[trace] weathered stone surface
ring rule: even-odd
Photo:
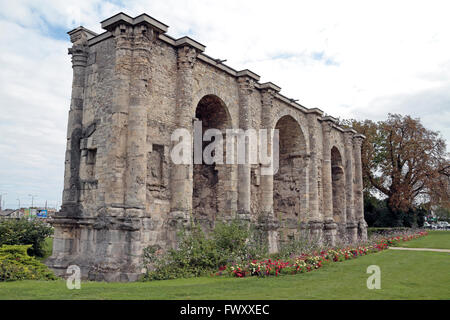
[[[94,280],[119,281],[135,281],[141,272],[141,256],[143,248],[152,244],[164,249],[176,246],[177,231],[196,222],[206,230],[213,228],[216,220],[229,220],[235,217],[257,225],[266,238],[271,252],[276,252],[281,242],[297,236],[301,230],[307,230],[311,237],[334,243],[338,237],[347,237],[353,241],[368,237],[363,213],[361,151],[362,134],[340,128],[333,117],[323,117],[322,110],[305,108],[280,94],[280,88],[272,83],[259,83],[259,76],[248,70],[236,71],[202,53],[206,47],[192,39],[185,37],[175,40],[165,34],[167,26],[144,14],[134,18],[122,13],[101,22],[106,32],[98,35],[82,27],[69,32],[73,46],[68,51],[72,56],[73,82],[68,124],[63,203],[61,211],[54,217],[55,235],[53,255],[47,263],[60,274],[64,274],[68,265],[75,264],[81,268],[83,277]],[[178,127],[194,132],[193,119],[201,120],[203,129],[216,128],[225,134],[227,129],[278,129],[280,140],[279,171],[274,175],[261,174],[268,164],[259,162],[251,164],[174,164],[169,157],[172,146],[171,135]],[[224,148],[224,157],[231,151]]]

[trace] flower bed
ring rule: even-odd
[[[265,277],[268,276],[277,276],[283,274],[294,274],[308,272],[320,268],[329,263],[342,261],[356,258],[359,256],[381,251],[400,242],[407,241],[427,235],[427,232],[420,232],[412,235],[398,236],[383,238],[368,246],[360,246],[353,248],[350,247],[341,249],[335,249],[325,250],[311,254],[303,254],[295,258],[284,261],[279,259],[275,260],[270,259],[258,260],[253,260],[247,263],[241,264],[233,264],[221,267],[215,275],[228,275],[241,278],[251,276]]]

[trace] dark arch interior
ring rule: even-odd
[[[222,192],[224,183],[224,174],[219,170],[224,170],[224,166],[220,167],[216,164],[203,164],[193,164],[193,212],[194,220],[201,225],[204,230],[209,230],[213,228],[216,215],[221,208],[220,204],[218,201],[218,195]],[[195,117],[202,122],[202,134],[209,129],[217,129],[221,130],[225,140],[225,129],[231,128],[231,120],[224,102],[216,96],[212,95],[207,95],[200,100],[196,108]],[[203,150],[210,142],[203,142]]]
[[[298,122],[290,116],[283,116],[276,124],[275,129],[279,129],[279,170],[274,176],[274,199],[273,203],[274,207],[274,212],[281,224],[280,235],[280,240],[284,241],[294,237],[298,230],[299,224],[301,217],[301,196],[304,185],[304,170],[301,155],[305,153],[306,146],[304,137]]]
[[[226,107],[224,103],[221,99],[216,96],[212,95],[207,95],[202,98],[199,102],[197,106],[195,115],[197,119],[201,120],[204,129],[214,128],[222,130],[226,129],[231,127],[230,118],[227,111]]]
[[[341,155],[337,147],[333,147],[331,151],[331,159],[332,181],[333,203],[333,219],[338,225],[340,229],[345,228],[342,224],[346,223],[345,214],[345,189],[344,170]],[[340,231],[345,232],[345,229]]]

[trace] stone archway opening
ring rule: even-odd
[[[303,201],[305,197],[306,189],[306,170],[305,166],[306,146],[305,139],[300,126],[293,117],[286,115],[279,119],[275,127],[279,132],[279,170],[274,176],[274,184],[273,199],[274,213],[280,224],[279,234],[280,236],[280,241],[288,241],[295,238],[299,230],[300,223],[306,219],[306,208]]]
[[[202,164],[193,164],[193,214],[194,222],[200,225],[204,231],[208,231],[212,229],[216,220],[217,215],[224,215],[225,205],[226,181],[229,181],[230,171],[225,163],[226,155],[226,144],[224,143],[223,147],[224,151],[222,164],[218,163],[206,164],[203,158]],[[207,129],[217,129],[221,131],[225,142],[226,136],[226,129],[231,129],[231,118],[224,102],[218,97],[214,95],[205,95],[199,102],[196,109],[195,116],[197,120],[202,121],[202,138]],[[203,141],[202,146],[202,153],[207,145],[213,142],[214,138],[210,141]]]
[[[338,231],[343,237],[346,233],[346,223],[345,200],[345,182],[344,169],[341,154],[337,148],[333,147],[331,151],[331,159],[332,181],[333,217],[334,221],[338,226]]]

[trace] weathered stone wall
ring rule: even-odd
[[[197,222],[206,230],[213,228],[216,221],[237,218],[252,222],[266,234],[270,252],[277,251],[280,243],[296,236],[303,229],[332,243],[339,237],[347,237],[353,241],[367,236],[363,214],[360,148],[363,137],[352,130],[339,128],[335,118],[323,116],[322,110],[306,108],[280,94],[280,88],[271,83],[259,83],[259,76],[248,70],[237,71],[203,54],[205,46],[187,37],[174,39],[166,35],[167,26],[144,14],[135,18],[120,13],[102,22],[105,32],[99,35],[81,27],[69,32],[72,41],[73,85],[69,120],[62,210],[54,218],[55,233],[54,250],[48,264],[62,275],[70,263],[81,266],[83,277],[98,280],[135,280],[141,272],[141,256],[143,248],[153,244],[165,249],[176,245],[176,233],[183,227],[189,228],[191,222]],[[170,152],[175,142],[171,141],[171,134],[179,127],[193,133],[194,119],[203,121],[204,128],[232,129],[280,129],[280,154],[279,171],[274,176],[261,174],[266,164],[196,164],[176,165],[171,161]]]

